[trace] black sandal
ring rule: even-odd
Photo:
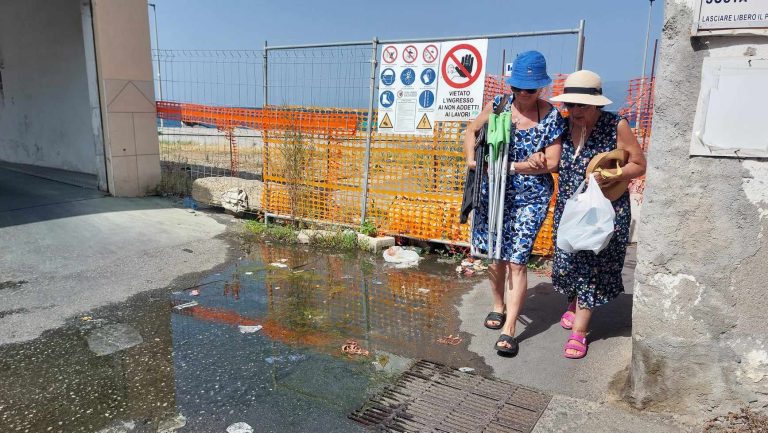
[[[500,313],[491,311],[486,317],[484,322],[484,326],[489,329],[496,330],[501,329],[505,323],[506,317],[506,313]],[[500,325],[489,325],[488,322],[491,321],[498,321]]]
[[[505,334],[501,334],[498,339],[494,346],[497,351],[500,355],[514,356],[518,353],[519,347],[518,343],[515,337],[510,336]],[[498,344],[502,342],[507,343],[510,347],[501,346]]]

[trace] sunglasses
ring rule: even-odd
[[[522,89],[514,87],[511,87],[512,92],[517,93],[524,92],[530,94],[534,94],[539,90],[537,89]]]
[[[564,105],[565,107],[570,109],[573,108],[585,108],[590,106],[589,104],[573,103],[566,102]]]

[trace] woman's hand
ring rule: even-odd
[[[541,170],[547,168],[547,160],[544,152],[536,152],[529,157],[526,161],[530,169],[535,170]]]
[[[596,171],[594,174],[596,182],[597,180],[598,185],[602,187],[610,185],[614,183],[622,180],[622,174],[617,174],[617,169],[603,169],[605,170]],[[610,175],[614,176],[605,176],[602,174],[607,172]]]
[[[467,161],[467,167],[470,169],[476,169],[477,164],[476,161],[472,160],[473,161]]]

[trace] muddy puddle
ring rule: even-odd
[[[172,287],[135,296],[127,302],[95,310],[71,319],[65,327],[48,332],[34,341],[0,347],[0,432],[224,432],[235,423],[249,424],[255,432],[355,432],[363,429],[345,417],[362,404],[366,398],[391,382],[416,359],[425,359],[458,367],[469,367],[482,374],[490,372],[479,357],[466,349],[469,336],[461,334],[455,304],[481,277],[457,277],[454,264],[438,262],[438,257],[428,257],[415,268],[397,269],[384,263],[381,257],[363,253],[343,254],[270,244],[254,244],[236,261],[201,278],[195,287]]]

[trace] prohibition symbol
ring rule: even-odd
[[[416,47],[412,45],[407,45],[403,51],[403,59],[406,63],[410,64],[414,62],[418,57],[418,51]]]
[[[393,126],[387,112],[385,114],[382,120],[379,124],[378,126],[380,129],[383,128],[392,128]]]
[[[436,46],[432,44],[425,46],[422,55],[422,57],[425,63],[432,63],[436,61],[438,56],[438,50]]]
[[[382,54],[383,59],[385,63],[392,63],[397,59],[398,55],[397,49],[393,46],[391,45],[384,48]]]
[[[428,118],[427,113],[424,113],[416,128],[417,129],[432,129],[432,126]]]
[[[450,49],[446,54],[442,63],[441,70],[446,83],[451,87],[456,88],[465,88],[473,84],[479,77],[483,66],[482,59],[478,50],[473,46],[469,44],[459,44]],[[457,56],[457,52],[461,55],[461,59]],[[464,50],[464,52],[459,51]]]

